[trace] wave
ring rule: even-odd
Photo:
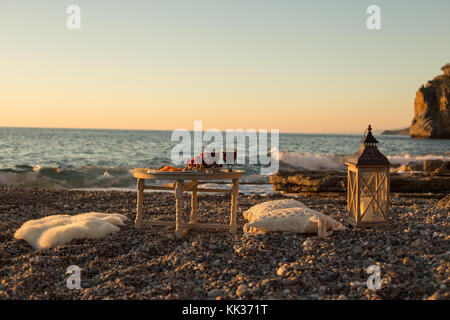
[[[135,190],[136,186],[136,181],[131,172],[130,168],[91,166],[86,166],[79,168],[67,168],[18,165],[12,168],[0,169],[0,185],[19,187],[33,187],[58,189],[119,188],[129,188]],[[283,170],[288,169],[315,171],[347,171],[345,161],[351,156],[343,154],[339,155],[320,154],[280,151],[273,149],[269,152],[273,160],[279,160],[279,168]],[[425,160],[435,160],[450,161],[450,152],[441,154],[415,155],[406,154],[387,156],[393,166],[392,171],[401,172],[405,165],[416,163],[421,163]],[[246,171],[240,182],[244,184],[259,185],[269,184],[269,177],[260,175],[259,171],[260,167],[256,165],[241,165],[236,167]],[[159,183],[150,180],[148,184]]]
[[[62,169],[58,167],[44,167],[36,166],[34,167],[21,165],[13,168],[3,169],[0,170],[0,185],[19,187],[63,188],[61,189],[84,188],[91,188],[98,187],[102,188],[121,187],[129,187],[135,184],[134,178],[128,169],[109,167],[102,167],[88,166],[77,169]]]
[[[440,155],[414,155],[412,156],[408,154],[404,154],[406,155],[401,155],[387,156],[392,165],[393,164],[406,165],[414,163],[423,163],[424,160],[435,160],[450,161],[450,156],[446,154]]]
[[[345,160],[348,156],[344,155],[335,155],[317,154],[294,152],[272,150],[271,154],[274,159],[279,161],[280,165],[280,168],[290,168],[288,167],[315,171],[319,171],[336,170],[340,171],[346,169]]]
[[[331,171],[329,170],[344,171],[347,169],[345,162],[351,155],[339,155],[317,154],[284,151],[272,150],[271,153],[274,159],[279,160],[280,168],[291,168],[308,170],[313,171]],[[408,154],[387,156],[392,165],[397,166],[406,165],[414,163],[423,163],[424,160],[435,160],[450,161],[450,155],[447,153],[439,155],[434,154],[422,155],[412,155]]]

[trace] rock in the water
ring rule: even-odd
[[[343,192],[347,191],[347,172],[311,172],[295,170],[293,171],[279,171],[270,177],[270,181],[273,185],[274,190],[290,193],[298,193]],[[447,169],[443,170],[444,174],[437,171],[444,166],[448,166],[448,162],[444,162],[438,169],[428,173],[429,176],[422,176],[414,177],[396,174],[391,174],[390,179],[390,192],[399,192],[420,193],[427,192],[444,193],[448,192],[448,187],[450,183],[450,176],[445,175]]]
[[[426,86],[422,86],[418,91],[415,100],[415,115],[410,130],[410,135],[413,137],[424,138],[450,138],[450,108],[449,104],[450,100],[450,64],[448,64],[442,68],[444,74],[437,76],[433,80],[428,82]]]
[[[442,165],[433,172],[436,175],[450,175],[450,161],[444,161]]]
[[[421,163],[410,162],[405,166],[404,170],[409,172],[412,171],[422,171],[423,169],[423,164]]]
[[[423,170],[425,173],[429,173],[434,171],[439,168],[443,165],[443,161],[438,159],[426,159],[428,160],[424,160],[423,166]]]

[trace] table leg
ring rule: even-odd
[[[144,188],[144,181],[146,180],[138,178],[137,181],[137,206],[135,223],[135,227],[138,229],[142,229],[143,202]]]
[[[178,180],[175,186],[176,206],[176,225],[175,236],[180,239],[183,235],[183,218],[182,214],[183,202],[183,193],[184,181],[182,180]]]
[[[190,222],[192,223],[196,223],[198,222],[197,211],[197,191],[198,181],[194,180],[192,182],[192,186],[193,192],[192,190],[191,205],[191,209]]]
[[[237,230],[236,220],[237,212],[237,201],[239,190],[239,181],[236,177],[236,179],[232,179],[231,201],[231,217],[230,222],[231,232],[234,238],[236,238]]]

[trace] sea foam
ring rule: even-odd
[[[314,154],[308,153],[292,152],[272,150],[271,153],[272,157],[280,162],[280,165],[286,165],[295,168],[300,168],[313,171],[339,170],[345,170],[345,166],[344,161],[342,156],[333,156],[322,154]]]

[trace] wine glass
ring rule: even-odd
[[[228,172],[232,172],[232,166],[235,162],[237,158],[237,150],[238,149],[234,148],[233,155],[233,159],[234,160],[230,161],[231,156],[231,152],[223,151],[223,159],[225,164],[228,165]]]

